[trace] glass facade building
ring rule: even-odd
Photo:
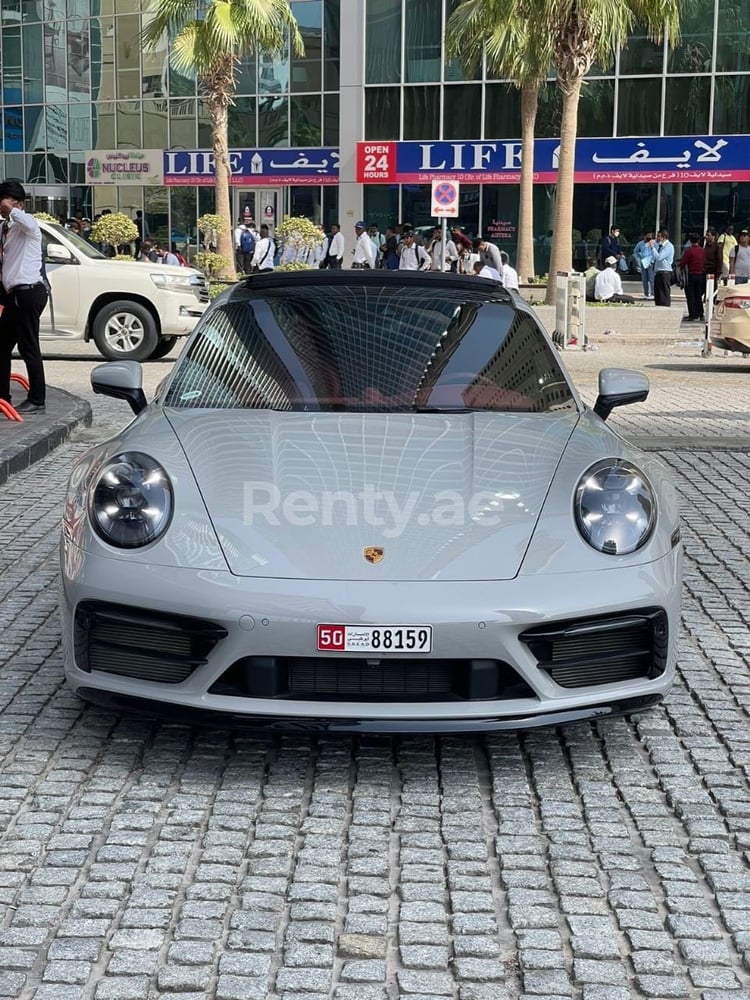
[[[458,0],[291,0],[306,45],[305,58],[258,53],[238,67],[236,99],[229,118],[230,148],[246,150],[333,147],[340,152],[339,184],[285,184],[261,190],[248,182],[235,185],[233,208],[273,218],[285,212],[309,216],[326,224],[339,219],[351,246],[353,221],[430,223],[430,184],[359,184],[356,179],[356,142],[471,142],[519,139],[520,101],[518,90],[481,69],[467,75],[457,60],[446,60],[443,43],[445,23]],[[150,232],[180,240],[193,235],[196,217],[214,207],[211,184],[95,184],[86,167],[92,150],[211,150],[209,119],[195,79],[177,72],[170,62],[168,38],[160,49],[145,52],[140,37],[150,6],[141,0],[3,0],[0,9],[1,136],[0,174],[24,180],[37,208],[56,214],[92,216],[104,208],[145,212]],[[611,65],[594,67],[583,90],[579,116],[580,137],[750,136],[750,25],[746,0],[697,0],[684,8],[682,43],[673,48],[635,33]],[[750,180],[720,182],[581,183],[576,186],[574,225],[584,243],[616,219],[628,243],[637,241],[642,231],[665,223],[676,236],[711,225],[750,224]],[[461,183],[459,220],[470,233],[484,232],[513,253],[518,213],[516,185]],[[552,78],[541,91],[537,136],[557,137],[562,103]],[[535,235],[541,251],[551,226],[554,186],[540,183],[535,188]]]

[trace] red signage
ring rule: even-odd
[[[397,143],[375,143],[359,142],[357,146],[357,179],[359,183],[385,183],[394,181],[397,173],[396,157]]]

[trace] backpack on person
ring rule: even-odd
[[[251,232],[247,229],[243,229],[240,235],[240,249],[242,253],[249,254],[253,254],[255,247],[255,240]]]

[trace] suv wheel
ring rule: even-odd
[[[171,350],[177,341],[176,335],[171,337],[161,337],[156,347],[149,356],[149,360],[158,360],[165,357]]]
[[[104,306],[96,316],[93,325],[93,338],[100,353],[108,360],[120,360],[143,361],[150,357],[159,344],[159,336],[155,321],[148,309],[138,303],[129,301],[115,301]]]

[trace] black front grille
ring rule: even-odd
[[[86,672],[99,671],[147,681],[176,684],[186,680],[196,668],[207,662],[207,657],[218,641],[227,635],[226,629],[213,623],[185,616],[161,614],[121,605],[88,601],[77,606],[75,618],[75,656],[78,667]]]
[[[571,688],[643,679],[655,679],[666,670],[668,643],[668,622],[666,613],[661,609],[649,608],[619,615],[560,622],[528,630],[519,636],[538,660],[538,666],[562,687]]]
[[[354,700],[375,701],[393,700],[418,702],[442,700],[468,700],[530,698],[535,694],[511,667],[502,661],[474,659],[381,658],[343,657],[256,657],[239,659],[212,687],[210,693],[244,697],[344,701]]]

